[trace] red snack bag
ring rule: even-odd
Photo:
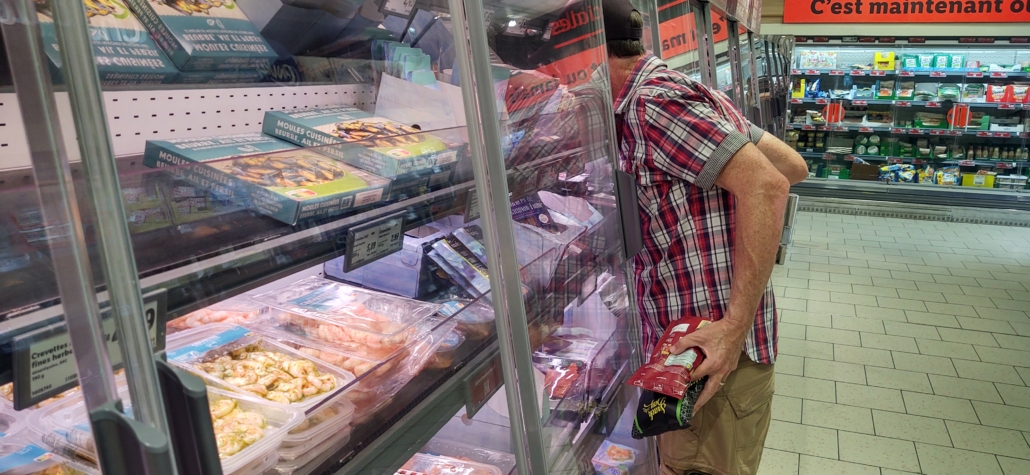
[[[671,349],[673,345],[679,338],[713,322],[699,317],[684,317],[672,323],[660,339],[650,358],[649,362],[638,369],[629,380],[629,384],[651,391],[679,399],[683,398],[692,379],[691,372],[704,361],[705,355],[698,347],[690,348],[678,355],[672,354]]]

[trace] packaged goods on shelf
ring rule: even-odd
[[[91,41],[97,69],[102,85],[148,85],[168,83],[174,81],[179,72],[165,54],[160,50],[144,27],[122,3],[109,0],[90,1],[86,0],[85,4]],[[41,1],[36,7],[45,50],[55,78],[62,78],[62,58],[58,48],[57,33],[49,4]]]
[[[431,455],[443,456],[455,459],[471,461],[496,467],[504,474],[513,474],[516,464],[516,459],[513,454],[494,450],[438,437],[433,437],[419,452]]]
[[[127,219],[127,227],[131,233],[141,233],[169,227],[173,224],[172,215],[166,205],[166,197],[156,180],[149,180],[144,176],[139,175],[132,177],[128,177],[122,181],[122,196]]]
[[[493,331],[495,322],[495,315],[492,307],[481,299],[476,301],[452,301],[444,302],[440,312],[444,316],[453,318],[459,331],[469,339],[484,339]]]
[[[961,185],[965,187],[994,188],[996,175],[992,173],[963,173],[961,177]]]
[[[874,52],[873,66],[875,70],[886,70],[891,71],[895,70],[895,52]]]
[[[462,460],[444,456],[436,456],[417,452],[410,460],[403,465],[398,473],[410,474],[412,472],[428,474],[444,474],[442,473],[469,475],[503,475],[500,469],[494,466],[477,462]]]
[[[803,50],[799,52],[799,67],[803,69],[828,68],[836,68],[838,63],[836,51],[812,50]]]
[[[349,438],[351,424],[355,410],[354,404],[347,400],[344,400],[320,410],[311,415],[299,425],[290,430],[283,440],[278,452],[280,460],[302,462],[306,455],[312,452],[319,454],[317,447],[327,440],[334,439],[338,442],[341,442],[338,435],[345,433]]]
[[[996,186],[1001,189],[1020,190],[1026,188],[1028,181],[1028,177],[1020,175],[1000,175],[995,177]]]
[[[259,82],[266,77],[266,71],[262,70],[219,71],[193,71],[181,72],[175,83],[187,85],[206,84],[210,85],[221,84],[242,84]]]
[[[417,341],[427,334],[428,330],[423,323],[440,309],[439,305],[426,303],[388,295],[335,282],[317,277],[309,277],[282,289],[255,296],[255,300],[282,311],[275,317],[279,325],[297,333],[321,340],[357,355],[372,359],[386,358],[399,352],[410,342]]]
[[[350,439],[353,430],[348,426],[346,426],[337,431],[329,433],[329,437],[317,443],[309,444],[304,447],[304,451],[297,451],[295,458],[289,459],[282,458],[284,453],[293,455],[293,451],[283,448],[280,449],[280,457],[273,469],[281,475],[291,475],[298,472],[304,467],[322,455],[337,449],[346,444]],[[269,475],[266,472],[262,472],[262,475]]]
[[[429,254],[432,259],[451,276],[455,278],[456,283],[462,286],[464,290],[474,297],[480,297],[490,291],[489,272],[487,266],[456,238],[449,236],[432,244],[433,251]]]
[[[336,107],[293,112],[272,111],[266,112],[262,130],[268,134],[305,147],[332,145],[320,148],[320,152],[359,168],[388,178],[457,162],[458,145],[446,143],[430,133],[423,133],[406,125],[378,117],[353,107]]]
[[[267,306],[242,297],[222,301],[167,322],[167,330],[170,334],[215,323],[234,324],[240,324],[257,318],[267,313]]]
[[[450,368],[453,364],[458,348],[464,343],[466,339],[463,333],[457,330],[453,330],[447,333],[443,340],[428,363],[428,367],[432,368],[441,369]]]
[[[597,473],[605,475],[628,475],[631,473],[637,457],[640,455],[638,451],[632,448],[618,444],[605,440],[591,459],[594,468]]]
[[[127,3],[139,20],[152,34],[157,45],[167,54],[180,71],[218,71],[267,70],[278,57],[269,45],[234,2],[218,0],[211,1],[193,0],[183,0],[175,2],[156,2],[145,0],[128,0]]]
[[[237,475],[260,473],[262,468],[270,468],[268,457],[276,458],[276,453],[289,430],[297,426],[305,418],[300,411],[278,407],[263,400],[209,387],[208,396],[210,415],[224,474]],[[68,398],[31,414],[31,425],[45,444],[56,450],[70,451],[88,460],[95,459],[96,447],[89,423],[85,403],[81,396]],[[129,400],[129,391],[124,379],[118,378],[118,394],[126,403],[124,408],[125,414],[131,416],[132,410]]]
[[[21,429],[23,424],[16,415],[12,413],[0,412],[0,437],[6,437],[16,435]]]
[[[971,83],[969,84],[964,84],[962,91],[962,102],[981,103],[986,100],[986,89],[985,85],[976,83]]]
[[[427,257],[428,247],[432,242],[453,232],[464,225],[464,218],[459,215],[452,215],[405,233],[402,249],[381,259],[349,272],[343,272],[345,258],[341,257],[324,263],[324,272],[330,278],[409,298],[420,298],[435,289],[431,260]]]
[[[226,197],[217,195],[206,189],[184,181],[172,180],[166,183],[162,181],[164,195],[168,197],[168,206],[171,211],[174,224],[181,225],[209,218],[243,209],[243,204]]]
[[[167,355],[170,362],[200,376],[208,384],[266,400],[276,405],[307,411],[328,399],[334,400],[350,387],[355,378],[353,374],[339,369],[322,360],[313,358],[269,337],[239,326],[224,324],[213,324],[208,326],[179,333],[169,338]]]
[[[95,468],[80,462],[69,459],[53,453],[39,444],[22,438],[14,437],[2,437],[0,441],[0,473],[8,474],[29,475],[95,475],[100,473]]]
[[[144,165],[152,167],[169,167],[173,175],[188,182],[210,190],[221,197],[243,200],[260,212],[288,224],[294,224],[302,219],[331,215],[353,208],[375,203],[381,200],[389,184],[389,180],[352,167],[315,152],[301,149],[275,138],[256,133],[195,138],[164,141],[148,141],[144,155]]]

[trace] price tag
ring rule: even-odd
[[[873,128],[869,127],[859,127],[859,132],[868,133],[869,133],[873,132]]]
[[[948,135],[953,136],[960,136],[964,133],[960,130],[950,130],[949,132],[948,130]]]
[[[792,104],[801,104],[805,101],[801,98],[792,98],[791,101]]]
[[[816,127],[812,125],[802,125],[801,128],[803,130],[816,130]]]
[[[791,74],[794,75],[800,75],[802,74],[801,70],[793,69],[795,70],[791,70]]]
[[[892,130],[891,132],[895,134],[904,134],[906,131],[906,129],[902,128],[892,128]]]
[[[872,76],[877,76],[881,77],[886,76],[887,71],[883,70],[874,70],[870,72],[871,77]]]
[[[1016,109],[1016,105],[1011,103],[1002,103],[998,105],[998,109],[1003,110],[1014,110]]]
[[[1008,163],[1004,162],[1000,162],[996,163],[995,168],[1002,169],[1010,169],[1014,168],[1013,164]]]
[[[416,1],[414,0],[385,0],[380,8],[380,13],[389,14],[406,18],[410,17],[411,14],[414,9]]]
[[[820,99],[816,99],[816,104],[824,105],[829,103],[829,100],[824,98],[818,98]]]
[[[807,75],[818,75],[822,73],[818,70],[812,69],[808,69],[810,70],[806,70],[805,73]]]
[[[948,75],[944,72],[940,71],[934,71],[929,74],[930,77],[938,78],[945,77]]]
[[[849,127],[845,126],[835,126],[837,127],[833,127],[832,130],[846,132],[850,130]]]
[[[866,100],[853,100],[852,103],[852,105],[859,106],[863,106],[868,105],[868,101]]]
[[[862,70],[851,70],[850,73],[851,76],[864,76],[866,75],[866,71]]]
[[[926,160],[920,159],[913,159],[912,162],[913,165],[922,165],[926,164]]]
[[[927,101],[929,102],[926,102],[925,106],[929,108],[937,108],[941,107],[941,103],[939,102]]]
[[[904,77],[914,77],[916,72],[912,71],[904,70],[899,73],[899,76]]]
[[[1019,134],[1019,137],[1024,138],[1030,138],[1030,132],[1023,132]]]
[[[830,126],[820,126],[819,125],[818,130],[823,131],[832,131],[834,127]]]
[[[16,337],[12,343],[12,364],[14,388],[14,406],[16,410],[25,409],[74,387],[78,385],[77,368],[72,349],[71,341],[63,322]],[[152,347],[156,352],[165,348],[165,333],[167,296],[164,288],[149,293],[143,297],[144,314]],[[108,308],[102,311],[102,326],[110,360],[114,368],[120,368],[123,362],[116,324]]]
[[[981,78],[983,77],[983,73],[981,72],[967,72],[965,77],[972,78]]]
[[[1008,78],[1008,73],[1006,72],[991,72],[990,75],[991,78]]]
[[[844,71],[842,70],[830,70],[829,75],[834,76],[842,76],[844,75]]]
[[[958,162],[960,166],[975,166],[975,161],[971,160],[962,160]]]
[[[402,249],[403,245],[403,223],[404,211],[352,227],[347,231],[344,264],[344,272],[350,272]]]
[[[978,137],[992,137],[992,134],[989,132],[982,131],[978,131],[976,135]]]
[[[938,136],[945,135],[947,131],[943,130],[936,129],[932,129],[929,134]]]
[[[911,102],[909,101],[897,101],[896,104],[897,107],[911,107]]]
[[[822,158],[825,160],[832,160],[835,158],[833,154],[825,153]]]
[[[856,158],[852,155],[845,155],[844,158],[845,161],[849,161],[853,162],[855,159]]]
[[[899,157],[888,157],[887,161],[891,164],[901,164],[903,161],[903,159]]]
[[[998,138],[1009,138],[1011,137],[1011,133],[1009,132],[994,132],[993,137]]]
[[[910,129],[909,132],[909,134],[914,135],[920,135],[925,134],[926,131],[921,129]]]
[[[466,416],[471,419],[489,400],[493,395],[503,384],[503,374],[501,364],[500,355],[492,359],[488,362],[467,380],[466,385]]]

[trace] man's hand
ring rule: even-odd
[[[716,321],[680,338],[671,349],[672,353],[679,354],[693,347],[698,347],[704,352],[705,358],[703,362],[691,372],[692,380],[697,380],[707,375],[709,379],[694,405],[694,414],[712,398],[732,371],[736,369],[746,336],[750,328],[739,325],[728,319]]]

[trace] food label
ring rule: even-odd
[[[228,344],[238,340],[251,334],[251,331],[243,327],[236,326],[211,337],[202,340],[196,343],[166,352],[168,360],[178,362],[187,362],[201,356],[211,350]]]
[[[692,370],[704,361],[704,355],[698,348],[690,348],[678,355],[672,354],[671,350],[676,341],[688,334],[711,323],[710,321],[695,317],[684,317],[675,325],[668,328],[659,341],[652,353],[648,362],[637,370],[630,378],[628,384],[679,399],[683,398],[692,380]]]
[[[14,406],[17,411],[23,409],[68,390],[78,385],[76,364],[71,343],[64,322],[14,338],[13,355]],[[156,352],[164,348],[166,295],[163,289],[144,296],[144,311],[151,345]],[[120,336],[116,329],[116,323],[110,315],[110,309],[103,309],[102,314],[102,326],[110,361],[116,369],[123,363],[119,341]]]
[[[403,246],[403,212],[392,215],[362,225],[353,227],[347,231],[344,265],[344,272],[351,272],[361,267],[401,250]]]
[[[468,418],[472,418],[488,401],[503,383],[503,375],[500,357],[498,356],[488,362],[473,375],[468,379],[467,386],[466,413]]]
[[[17,473],[35,473],[40,472],[49,467],[56,465],[57,461],[51,461],[55,455],[35,445],[28,445],[15,452],[0,458],[0,473],[13,473],[15,469],[23,469]]]

